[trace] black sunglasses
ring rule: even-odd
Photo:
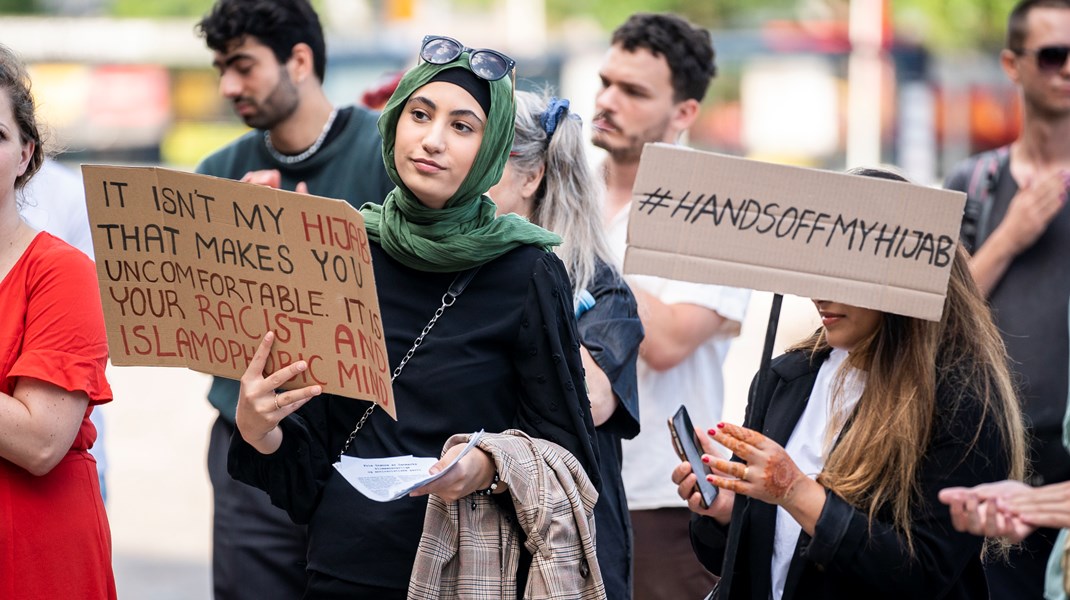
[[[470,52],[469,59],[471,67],[474,74],[487,81],[496,81],[506,76],[515,66],[515,60],[497,51],[488,49],[474,49],[466,47],[458,41],[449,37],[428,35],[423,39],[420,56],[423,60],[429,63],[439,65],[450,63],[458,58],[465,51]]]
[[[1020,49],[1013,51],[1019,55],[1031,54],[1035,55],[1037,68],[1042,71],[1057,71],[1063,68],[1070,53],[1070,46],[1062,45],[1054,45],[1052,46],[1045,46],[1035,49]]]

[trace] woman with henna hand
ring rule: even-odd
[[[1003,343],[970,276],[961,246],[953,259],[942,321],[934,322],[822,300],[814,300],[823,327],[771,363],[765,396],[753,387],[743,427],[721,422],[700,437],[714,474],[706,476],[721,492],[709,508],[702,508],[690,465],[682,463],[671,475],[694,514],[690,534],[697,554],[710,571],[721,576],[712,597],[722,599],[987,598],[988,592],[981,559],[984,540],[954,530],[949,510],[936,498],[940,489],[1022,477],[1024,470],[1024,436],[1017,400],[1009,379]],[[892,172],[862,168],[853,174],[906,181]],[[714,440],[734,453],[729,462],[715,450]]]

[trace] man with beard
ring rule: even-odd
[[[969,264],[976,283],[987,297],[1007,348],[1030,430],[1033,486],[1070,480],[1070,459],[1062,444],[1063,417],[1068,395],[1068,301],[1070,294],[1070,214],[1065,209],[1070,171],[1070,0],[1025,0],[1018,3],[1009,16],[1006,46],[999,57],[1004,71],[1021,91],[1023,123],[1020,137],[1010,145],[972,157],[955,167],[947,179],[946,187],[966,192],[968,199],[962,231],[963,243],[975,253]],[[1057,532],[1041,528],[1011,553],[1010,561],[994,560],[986,566],[992,598],[1041,598],[1045,564]]]
[[[695,425],[709,428],[721,418],[723,387],[721,368],[730,339],[738,334],[750,291],[635,275],[628,280],[635,295],[646,336],[640,347],[638,374],[641,431],[634,439],[624,442],[622,472],[634,533],[635,598],[702,598],[714,581],[698,562],[689,544],[689,510],[666,480],[679,463],[665,425],[680,403],[686,404]],[[602,86],[596,98],[596,113],[592,123],[594,144],[608,152],[604,166],[607,188],[605,217],[609,242],[619,261],[623,260],[632,190],[644,144],[654,142],[676,143],[697,118],[701,102],[715,73],[714,52],[709,33],[672,14],[635,14],[616,30],[600,71]]]
[[[220,74],[219,92],[233,104],[239,117],[254,130],[206,158],[196,169],[200,173],[344,199],[357,208],[365,202],[380,202],[394,186],[385,173],[375,115],[359,107],[333,107],[322,89],[326,60],[325,42],[319,19],[307,0],[219,0],[197,26],[214,55],[213,65]],[[271,505],[267,493],[231,479],[226,469],[239,389],[238,381],[216,377],[207,396],[220,413],[210,435],[208,462],[215,503],[213,530],[213,585],[216,598],[300,598],[305,588],[306,528],[293,524],[285,512]]]

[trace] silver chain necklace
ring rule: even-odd
[[[317,138],[311,146],[299,154],[293,155],[288,155],[280,153],[273,145],[271,141],[271,135],[269,130],[264,130],[264,140],[265,146],[270,155],[276,160],[285,164],[294,164],[305,160],[315,154],[322,146],[330,130],[338,112],[338,108],[333,108],[322,130]]]

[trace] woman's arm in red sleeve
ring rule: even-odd
[[[29,377],[21,377],[18,382],[12,395],[0,394],[0,456],[21,467],[36,476],[45,475],[53,469],[70,449],[84,417],[89,401],[88,395],[83,391],[68,391],[53,384]]]

